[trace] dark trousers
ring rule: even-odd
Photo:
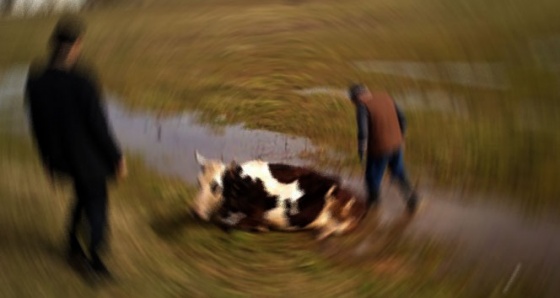
[[[395,151],[389,154],[377,157],[367,157],[366,174],[365,172],[366,184],[370,198],[370,203],[377,201],[379,196],[382,179],[385,171],[388,166],[392,179],[397,181],[401,190],[408,199],[412,191],[412,188],[408,178],[404,163],[402,148]]]
[[[75,202],[71,212],[69,228],[68,232],[70,249],[75,252],[81,251],[77,236],[77,232],[81,219],[85,214],[89,228],[89,253],[91,258],[94,262],[99,260],[99,250],[105,239],[107,220],[107,185],[105,179],[99,179],[96,181],[81,181],[81,179],[74,179]]]

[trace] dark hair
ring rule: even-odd
[[[358,95],[362,93],[366,89],[365,85],[361,84],[362,83],[358,83],[350,86],[348,90],[349,96],[352,101],[357,101],[358,99]]]
[[[71,44],[75,42],[79,37],[83,35],[85,28],[84,24],[81,19],[75,16],[66,15],[66,16],[61,17],[55,27],[53,32],[51,36],[51,43],[55,44],[58,43],[67,43]]]
[[[52,50],[51,63],[55,60],[62,59],[67,55],[70,48],[83,34],[85,30],[84,24],[78,17],[74,16],[67,15],[60,18],[55,27],[52,34],[50,39],[50,43]]]

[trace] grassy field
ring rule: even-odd
[[[243,123],[252,128],[261,128],[309,137],[321,145],[338,150],[347,156],[341,160],[327,160],[323,155],[314,156],[324,163],[359,171],[355,150],[355,130],[352,107],[344,98],[326,95],[304,96],[293,93],[293,89],[327,86],[344,89],[351,81],[363,81],[371,87],[396,92],[414,89],[429,92],[436,90],[459,95],[464,99],[469,117],[463,118],[449,112],[408,109],[409,127],[407,157],[415,177],[429,175],[444,185],[468,190],[499,191],[529,211],[560,210],[560,186],[556,182],[560,160],[560,140],[555,130],[559,122],[559,103],[558,76],[540,65],[555,62],[557,50],[534,52],[534,41],[560,35],[559,6],[557,1],[539,0],[538,4],[519,1],[500,1],[489,4],[485,1],[455,1],[429,0],[420,4],[411,0],[379,1],[222,1],[145,1],[141,7],[116,8],[85,13],[89,26],[86,49],[88,58],[96,65],[107,88],[118,93],[129,106],[166,113],[188,110],[200,110],[207,122]],[[510,88],[500,90],[405,78],[393,75],[363,72],[351,65],[356,60],[380,60],[430,62],[446,61],[503,63]],[[54,19],[37,17],[29,20],[4,20],[0,22],[0,66],[8,66],[43,54]],[[523,124],[530,120],[536,121],[537,130]]]
[[[97,289],[90,288],[79,280],[62,262],[64,231],[71,194],[70,185],[63,181],[54,188],[48,183],[29,138],[10,134],[12,128],[4,121],[0,125],[0,176],[0,195],[3,207],[0,211],[1,234],[0,258],[3,268],[0,274],[0,296],[5,297],[283,297],[289,295],[295,297],[502,297],[501,291],[507,282],[507,277],[482,278],[477,266],[452,263],[453,247],[443,247],[429,239],[414,240],[402,235],[407,218],[388,226],[377,226],[368,220],[356,233],[321,244],[314,243],[308,233],[285,234],[275,233],[263,235],[237,232],[227,235],[214,226],[198,223],[189,216],[186,208],[193,198],[195,189],[176,179],[159,176],[150,172],[138,158],[132,157],[129,171],[133,174],[127,180],[110,185],[110,246],[108,263],[118,278],[117,284]],[[542,290],[529,273],[524,273],[508,292],[509,297],[539,296]],[[362,256],[351,255],[361,240],[368,236],[376,238],[375,245]],[[7,114],[2,114],[2,119],[10,118]]]
[[[373,88],[384,88],[393,92],[417,90],[458,94],[465,100],[468,118],[437,110],[407,109],[409,121],[407,156],[415,177],[428,174],[441,184],[459,190],[502,191],[510,201],[530,211],[560,210],[560,187],[556,181],[560,159],[560,139],[555,130],[559,123],[558,77],[538,64],[557,61],[531,47],[533,41],[560,34],[557,1],[496,1],[490,4],[483,1],[368,1],[190,1],[144,1],[141,7],[114,8],[84,13],[89,22],[85,56],[96,65],[108,90],[117,92],[130,107],[166,114],[186,110],[203,112],[204,120],[214,124],[235,123],[308,137],[324,147],[342,151],[342,159],[334,160],[322,155],[314,156],[323,164],[360,171],[355,155],[355,131],[352,106],[344,98],[326,95],[300,96],[291,90],[324,86],[343,89],[352,81],[361,80]],[[370,223],[353,235],[319,245],[312,242],[308,234],[270,234],[265,236],[236,232],[227,236],[214,227],[197,223],[184,213],[195,189],[177,180],[152,174],[139,159],[132,159],[130,179],[111,189],[112,252],[109,261],[122,283],[97,292],[81,284],[59,261],[67,205],[70,192],[67,184],[57,193],[48,185],[28,140],[8,134],[3,120],[0,125],[0,183],[1,263],[0,296],[15,297],[109,296],[118,297],[236,297],[247,296],[270,297],[311,295],[325,297],[499,297],[510,276],[483,280],[475,265],[461,266],[450,262],[454,248],[400,236],[400,226],[376,227]],[[503,62],[510,85],[505,91],[363,72],[351,65],[359,60],[496,62]],[[28,20],[0,20],[0,70],[43,54],[55,17],[36,17]],[[507,295],[511,297],[542,297],[539,281],[526,272],[520,276]],[[366,256],[356,257],[349,254],[370,233],[379,240]],[[524,123],[529,120],[534,117],[537,129],[529,130]]]

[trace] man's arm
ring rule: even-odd
[[[362,161],[364,153],[367,148],[367,135],[368,137],[367,125],[368,121],[367,120],[367,110],[363,104],[358,104],[357,109],[357,114],[358,142],[358,154],[361,162]]]
[[[37,124],[37,116],[33,109],[34,107],[32,104],[30,97],[31,97],[31,91],[32,85],[30,76],[28,77],[25,84],[24,89],[24,110],[26,114],[26,119],[29,125],[30,132],[32,139],[35,143],[38,150],[41,158],[44,164],[47,164],[48,159],[46,156],[44,149],[44,133],[40,132],[40,129],[44,127]]]
[[[96,142],[100,147],[106,157],[110,162],[113,167],[117,168],[122,157],[122,153],[113,136],[108,125],[108,121],[105,114],[101,103],[100,88],[95,80],[88,80],[85,85],[83,92],[84,92],[83,96],[84,100],[85,116],[91,132]]]
[[[395,106],[400,127],[402,135],[404,136],[406,131],[407,125],[407,123],[405,115],[398,105],[395,102]]]
[[[50,179],[51,179],[51,183],[54,182],[54,170],[51,163],[51,157],[48,146],[48,137],[49,132],[45,123],[44,115],[41,114],[46,112],[35,105],[38,105],[33,100],[32,96],[36,96],[36,92],[33,82],[32,74],[29,74],[24,87],[24,109],[26,113],[27,123],[28,123],[31,137],[38,152],[41,163]]]

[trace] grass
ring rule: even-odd
[[[12,127],[3,122],[0,127],[0,176],[0,195],[3,207],[0,211],[1,233],[3,242],[0,252],[3,268],[0,279],[3,297],[99,297],[186,297],[284,297],[288,295],[299,297],[469,297],[477,296],[497,297],[505,282],[494,279],[481,285],[471,266],[450,265],[453,247],[444,247],[428,239],[414,240],[404,234],[407,220],[384,226],[377,226],[368,220],[355,234],[330,240],[322,244],[314,243],[308,233],[272,233],[261,235],[236,231],[228,235],[214,226],[197,222],[187,212],[188,205],[194,197],[194,188],[177,179],[158,175],[150,171],[139,158],[133,157],[130,162],[130,178],[110,185],[110,242],[108,263],[120,279],[118,284],[95,290],[88,287],[67,269],[62,261],[64,231],[71,194],[71,188],[67,181],[60,181],[55,190],[47,180],[29,138],[10,134]],[[512,287],[512,297],[524,297],[539,294],[539,289],[528,276]],[[353,256],[352,252],[368,235],[377,239],[363,256]]]
[[[558,135],[554,130],[559,121],[557,76],[536,63],[547,56],[534,53],[530,41],[560,34],[557,2],[544,0],[539,3],[466,1],[424,1],[422,5],[409,0],[387,1],[304,1],[296,2],[218,1],[190,1],[146,2],[142,8],[115,8],[84,13],[89,22],[85,55],[95,63],[107,88],[118,93],[130,107],[170,114],[182,110],[200,110],[207,122],[218,120],[309,137],[323,147],[341,151],[344,157],[334,160],[320,154],[314,157],[327,165],[358,171],[355,150],[353,111],[347,100],[332,96],[302,97],[289,90],[327,85],[344,89],[350,81],[361,80],[373,88],[385,88],[393,92],[411,89],[438,90],[464,96],[470,118],[434,111],[408,109],[409,127],[406,156],[415,176],[431,175],[442,185],[483,191],[494,190],[510,194],[508,203],[516,203],[530,211],[560,210],[560,187],[556,182],[560,160]],[[321,247],[311,242],[306,234],[270,234],[266,237],[238,232],[227,236],[210,226],[199,226],[181,212],[192,197],[193,189],[177,180],[156,176],[136,160],[131,166],[132,178],[111,190],[113,231],[112,263],[123,278],[123,285],[103,290],[103,294],[113,296],[248,296],[278,296],[326,293],[334,297],[457,297],[500,296],[507,279],[480,282],[473,267],[449,268],[449,251],[432,243],[397,237],[394,231],[374,231],[380,239],[366,258],[352,258],[346,254],[368,230]],[[60,194],[52,191],[41,173],[28,141],[4,133],[0,137],[1,176],[0,193],[4,207],[0,211],[4,244],[1,249],[3,271],[0,286],[6,296],[95,296],[56,261],[69,194],[67,185]],[[395,76],[360,72],[348,62],[371,59],[432,62],[453,60],[503,62],[512,88],[502,91],[413,80]],[[38,17],[29,20],[0,20],[0,70],[42,54],[55,17]],[[511,296],[540,296],[538,283],[524,275],[512,289]],[[536,131],[528,131],[521,121],[531,120],[519,111],[529,110],[540,128]]]
[[[538,5],[516,1],[492,5],[482,1],[461,1],[451,4],[445,1],[433,0],[420,4],[407,0],[394,1],[298,2],[269,1],[265,4],[250,1],[176,2],[145,2],[142,8],[116,8],[85,13],[89,26],[87,38],[86,54],[97,66],[108,89],[117,92],[130,107],[154,110],[164,114],[185,110],[200,110],[206,122],[245,123],[248,128],[260,128],[308,137],[320,145],[342,152],[346,158],[334,162],[346,169],[358,171],[353,110],[347,99],[324,95],[307,97],[290,92],[294,89],[328,85],[343,89],[352,81],[360,80],[375,88],[382,88],[393,92],[414,89],[426,91],[438,90],[462,96],[467,104],[469,118],[463,119],[451,113],[407,109],[410,126],[406,157],[415,176],[433,175],[441,185],[481,191],[499,191],[529,211],[560,210],[560,188],[554,180],[560,165],[558,134],[553,131],[559,120],[558,76],[542,69],[540,61],[546,64],[551,53],[534,52],[532,41],[560,34],[560,24],[556,21],[557,1],[541,0]],[[500,62],[504,64],[511,88],[503,91],[410,79],[389,75],[365,73],[353,68],[349,62],[370,59],[430,62],[445,61]],[[47,17],[28,20],[6,20],[1,22],[0,34],[6,42],[0,50],[0,65],[10,65],[17,61],[28,61],[42,52],[55,18]],[[540,128],[536,131],[527,130],[523,121],[530,118],[521,112],[529,109]]]
[[[12,134],[13,130],[21,127],[21,114],[5,110],[0,115],[6,121],[0,122],[0,194],[3,206],[0,210],[0,234],[3,240],[0,252],[3,269],[0,275],[1,297],[186,297],[310,297],[498,297],[505,282],[498,276],[486,276],[478,268],[453,261],[454,247],[447,247],[429,239],[412,239],[404,233],[410,220],[405,217],[385,226],[378,225],[372,216],[354,234],[331,239],[323,244],[315,243],[309,233],[272,233],[259,235],[237,231],[227,235],[213,225],[197,222],[188,214],[188,206],[194,197],[195,188],[178,179],[158,175],[145,166],[139,157],[131,156],[129,167],[131,176],[126,180],[110,184],[110,242],[108,263],[119,279],[118,284],[98,289],[88,288],[62,262],[65,225],[72,192],[68,181],[60,181],[54,189],[47,179],[29,137]],[[510,297],[542,296],[540,286],[530,275],[521,277],[511,289]],[[364,238],[375,238],[360,256],[352,255]]]

